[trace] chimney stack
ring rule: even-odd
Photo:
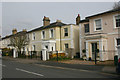
[[[17,29],[15,27],[12,31],[12,34],[16,34],[17,33]]]
[[[24,32],[27,32],[27,30],[25,29],[21,30]]]
[[[49,17],[45,17],[44,15],[43,22],[43,26],[47,26],[50,25],[50,21]]]
[[[80,16],[79,13],[76,19],[76,25],[79,25],[80,20]]]
[[[61,22],[61,20],[56,20],[56,22]]]

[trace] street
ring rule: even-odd
[[[2,63],[2,65],[1,64],[0,66],[2,66],[2,76],[4,78],[119,78],[118,75],[113,74],[113,75],[111,74],[99,73],[86,70],[82,70],[74,69],[57,67],[53,66],[55,67],[47,66],[48,65],[44,66],[41,64],[37,65],[31,64],[20,63],[13,61],[7,60],[3,60]]]

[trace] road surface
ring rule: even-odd
[[[87,70],[75,69],[66,68],[56,67],[54,65],[54,67],[46,65],[38,64],[39,65],[31,64],[20,63],[13,61],[8,60],[3,60],[1,65],[0,63],[0,66],[2,66],[2,77],[5,78],[120,78],[119,76],[115,74],[101,73]]]

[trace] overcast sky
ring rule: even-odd
[[[82,19],[83,19],[88,16],[99,13],[112,9],[114,2],[70,2],[72,3],[66,2],[48,2],[16,2],[3,2],[2,5],[2,36],[8,35],[12,33],[13,32],[11,32],[13,28],[17,28],[18,31],[22,31],[20,30],[25,29],[30,30],[43,25],[43,21],[42,21],[44,16],[50,17],[51,23],[56,21],[58,19],[62,21],[64,23],[71,24],[69,23],[75,24],[75,20],[78,14],[80,14],[81,18]],[[0,5],[1,7],[1,3]]]

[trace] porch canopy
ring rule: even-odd
[[[95,54],[93,52],[93,48],[96,48],[92,45],[95,44],[96,44],[97,49],[99,49],[99,53],[97,53],[97,57],[98,55],[100,59],[100,61],[108,60],[108,55],[106,51],[107,51],[107,35],[105,34],[100,33],[96,34],[89,34],[84,37],[84,38],[86,42],[86,56],[88,60],[90,58],[94,60],[95,58]]]

